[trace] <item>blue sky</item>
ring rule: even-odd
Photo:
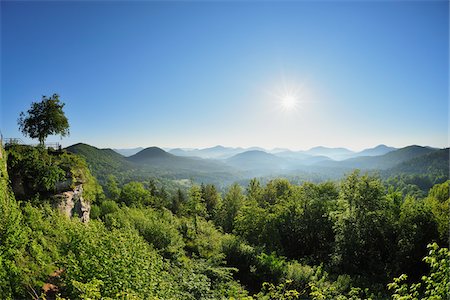
[[[62,140],[64,146],[82,141],[99,147],[123,147],[146,146],[177,147],[240,146],[285,147],[293,149],[306,149],[317,145],[346,147],[357,150],[382,143],[398,147],[413,144],[428,145],[440,147],[448,146],[448,83],[449,1],[378,1],[370,2],[310,1],[156,2],[142,1],[90,2],[9,2],[1,1],[1,131],[4,137],[21,137],[17,124],[19,113],[28,109],[32,101],[40,100],[42,95],[60,94],[71,126],[71,136]],[[282,104],[286,97],[295,98],[295,105],[289,108]],[[49,137],[48,141],[59,141],[59,137]]]

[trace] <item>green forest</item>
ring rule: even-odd
[[[450,288],[449,261],[449,180],[435,184],[426,191],[411,183],[405,184],[408,176],[391,177],[386,180],[377,175],[356,170],[349,172],[339,180],[293,183],[283,177],[263,181],[255,178],[244,185],[235,183],[223,188],[210,184],[177,185],[176,181],[162,180],[150,176],[136,180],[120,180],[121,167],[103,165],[101,178],[91,171],[84,157],[62,150],[11,144],[1,149],[0,182],[0,293],[4,299],[396,299],[447,299]],[[65,183],[68,191],[82,184],[84,197],[90,208],[88,222],[76,214],[69,218],[56,209],[58,198],[54,197]]]

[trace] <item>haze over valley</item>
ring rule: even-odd
[[[315,147],[305,151],[291,151],[287,149],[277,149],[267,150],[259,147],[245,148],[236,148],[220,146],[200,149],[189,149],[177,148],[164,150],[158,147],[123,149],[101,149],[85,144],[75,144],[66,149],[71,152],[82,155],[87,159],[88,163],[96,164],[100,161],[106,161],[104,167],[108,166],[107,158],[111,160],[110,164],[119,165],[125,169],[138,169],[145,173],[162,176],[169,178],[192,180],[196,182],[212,183],[224,187],[236,181],[247,181],[254,177],[268,178],[278,176],[283,176],[300,181],[311,180],[315,181],[336,180],[355,169],[379,174],[386,178],[390,176],[397,175],[408,166],[407,170],[408,175],[422,175],[433,170],[445,177],[448,170],[448,148],[443,149],[413,145],[398,149],[393,147],[382,145],[356,152],[343,148]],[[425,165],[419,165],[419,161],[425,161]]]

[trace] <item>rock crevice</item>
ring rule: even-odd
[[[83,197],[83,185],[79,184],[72,190],[62,192],[55,195],[53,197],[56,208],[59,212],[71,218],[72,217],[78,216],[82,222],[86,223],[89,222],[89,218],[91,206],[89,201],[85,200]]]

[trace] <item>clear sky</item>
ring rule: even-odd
[[[153,2],[147,1],[1,2],[1,131],[4,137],[21,137],[17,124],[19,113],[28,109],[32,101],[40,100],[42,95],[60,94],[71,126],[71,136],[62,140],[64,145],[83,142],[99,147],[159,146],[164,147],[252,146],[306,149],[317,145],[346,147],[357,150],[382,143],[398,147],[413,144],[448,147],[449,48],[449,2],[444,1],[318,1],[307,1]],[[59,141],[59,137],[50,137],[49,141]]]

